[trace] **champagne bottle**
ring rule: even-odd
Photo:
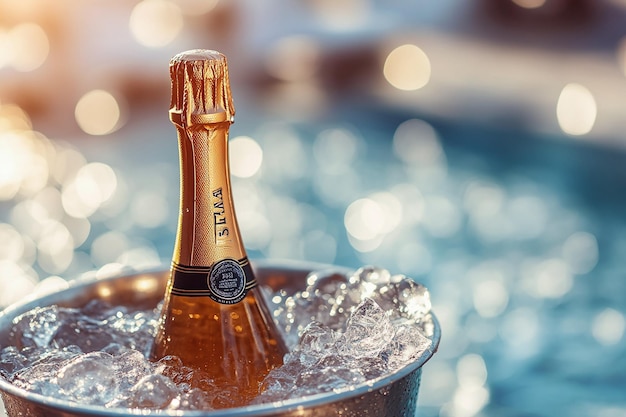
[[[170,62],[172,92],[170,118],[177,130],[180,159],[180,212],[170,275],[166,290],[160,324],[151,355],[154,361],[169,355],[180,357],[185,366],[204,372],[211,379],[211,385],[224,390],[231,400],[213,402],[213,407],[238,406],[247,404],[258,392],[261,381],[272,368],[280,365],[287,350],[265,304],[243,245],[234,210],[229,174],[228,153],[228,132],[235,113],[231,95],[226,57],[218,52],[206,50],[192,50],[176,55]]]

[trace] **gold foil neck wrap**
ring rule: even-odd
[[[226,57],[217,51],[197,49],[179,53],[170,60],[170,71],[172,86],[172,93],[170,109],[170,118],[176,124],[184,128],[199,125],[204,125],[227,122],[233,123],[235,111],[230,88],[227,61]]]

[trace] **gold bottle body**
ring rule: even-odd
[[[170,279],[167,286],[159,328],[150,356],[155,360],[171,355],[179,357],[185,366],[201,371],[209,378],[211,384],[227,394],[212,404],[215,408],[245,405],[258,394],[260,383],[271,369],[281,365],[286,348],[267,308],[248,261],[237,223],[232,197],[228,161],[228,132],[231,120],[227,113],[216,108],[194,113],[189,111],[188,104],[176,99],[176,88],[174,84],[171,117],[177,129],[181,170],[180,211]],[[191,81],[180,76],[180,67],[172,70],[172,83],[183,83],[185,88],[197,90]],[[198,77],[196,66],[190,69],[191,77]]]
[[[165,312],[152,352],[152,358],[156,360],[169,355],[178,356],[185,366],[202,371],[210,381],[199,381],[198,388],[207,389],[202,384],[207,383],[223,391],[224,395],[218,397],[212,404],[213,408],[233,407],[247,405],[259,392],[259,388],[263,379],[271,369],[282,364],[285,351],[280,338],[270,330],[267,324],[268,316],[257,301],[261,296],[257,287],[249,291],[243,301],[232,305],[219,305],[214,301],[206,297],[189,297],[171,296],[167,301]]]

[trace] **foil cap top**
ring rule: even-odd
[[[196,49],[177,54],[170,60],[170,69],[172,94],[170,108],[170,118],[174,123],[183,127],[190,127],[194,125],[203,125],[227,122],[233,123],[235,111],[232,99],[226,57],[221,53],[211,50]]]

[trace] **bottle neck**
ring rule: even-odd
[[[173,260],[177,264],[189,266],[210,266],[219,260],[227,258],[238,260],[246,256],[235,215],[231,190],[228,156],[228,134],[230,123],[226,122],[184,128],[177,124],[180,160],[180,206],[178,228]]]

